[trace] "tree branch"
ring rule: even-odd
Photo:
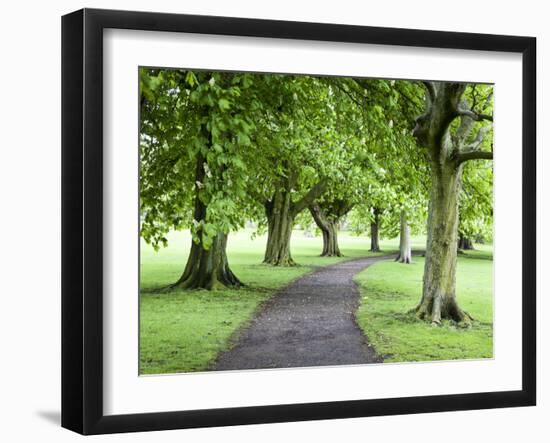
[[[315,222],[319,228],[326,230],[328,229],[328,225],[325,214],[324,213],[319,204],[314,201],[308,205],[309,210]]]
[[[435,101],[436,92],[434,83],[429,81],[422,81],[422,83],[426,89],[428,93],[430,99],[432,103]]]
[[[322,194],[325,190],[327,184],[325,180],[321,180],[313,186],[303,197],[292,205],[292,213],[297,214],[303,210]]]
[[[493,158],[493,152],[483,151],[472,150],[470,151],[466,151],[458,153],[455,158],[458,165],[466,161],[479,159],[492,160]]]
[[[462,116],[466,116],[470,118],[475,121],[481,121],[485,120],[493,122],[493,117],[492,115],[477,113],[473,111],[468,109],[458,108],[457,110],[457,114]]]
[[[488,124],[490,125],[483,126],[480,128],[474,140],[469,144],[465,146],[464,147],[470,150],[479,150],[480,147],[487,133],[491,130],[492,126],[492,124]]]
[[[339,90],[342,92],[352,101],[361,109],[364,109],[366,104],[365,103],[361,103],[357,98],[353,96],[352,92],[346,89],[345,87],[341,87],[338,82],[336,82],[332,85],[334,86]]]

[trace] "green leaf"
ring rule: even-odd
[[[220,109],[220,110],[224,111],[230,109],[231,105],[229,101],[226,99],[222,98],[218,100],[218,105]]]

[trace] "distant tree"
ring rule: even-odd
[[[462,187],[459,200],[459,207],[458,250],[469,250],[474,249],[474,241],[492,240],[493,214],[493,197],[492,193],[493,189],[493,172],[492,165],[480,165],[473,162],[469,162],[464,164]]]

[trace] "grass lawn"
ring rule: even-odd
[[[341,232],[339,238],[340,249],[346,257],[319,257],[322,246],[322,237],[306,238],[302,231],[294,231],[291,244],[293,257],[299,266],[288,268],[273,267],[261,264],[267,237],[261,236],[251,240],[251,230],[229,235],[228,246],[228,257],[231,268],[248,287],[241,289],[223,289],[211,291],[175,291],[171,293],[151,293],[151,289],[162,287],[174,282],[178,279],[186,262],[190,244],[190,238],[188,232],[176,232],[169,235],[169,246],[157,252],[143,242],[141,246],[141,287],[143,291],[140,296],[140,374],[154,374],[199,371],[207,369],[214,361],[219,352],[228,348],[235,332],[249,322],[260,305],[278,289],[319,266],[324,266],[355,257],[371,255],[367,250],[370,246],[368,238],[351,236]],[[381,248],[387,252],[397,250],[397,241],[381,241]],[[418,246],[422,245],[424,240],[418,239]]]
[[[406,312],[416,306],[421,296],[424,259],[420,257],[413,257],[413,264],[405,265],[389,261],[379,262],[356,276],[355,280],[360,286],[362,295],[361,304],[357,314],[357,321],[373,346],[386,362],[392,362],[489,358],[493,357],[493,298],[492,245],[475,245],[476,250],[459,256],[457,274],[457,298],[460,306],[474,317],[475,321],[470,329],[460,328],[445,320],[441,327],[433,327],[426,323],[417,321],[412,313]]]

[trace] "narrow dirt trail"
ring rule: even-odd
[[[301,367],[374,363],[383,361],[368,344],[366,339],[356,324],[354,315],[359,303],[359,291],[352,279],[355,275],[377,261],[388,259],[393,256],[382,256],[356,259],[325,267],[298,279],[279,291],[264,307],[247,328],[241,332],[234,347],[220,355],[212,368],[214,370],[226,370]]]

